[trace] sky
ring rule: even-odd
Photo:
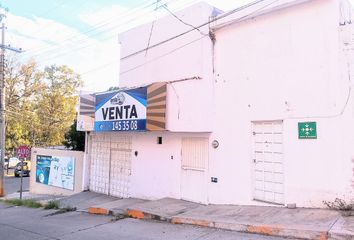
[[[156,8],[156,0],[26,0],[0,0],[1,6],[9,9],[5,21],[6,26],[5,43],[17,48],[22,48],[24,52],[16,54],[16,58],[23,62],[34,59],[40,67],[52,65],[67,65],[81,75],[84,85],[82,90],[98,92],[104,91],[113,86],[118,86],[119,80],[119,52],[118,33],[169,14],[164,8]],[[224,11],[230,10],[253,0],[207,0],[208,3]],[[193,0],[158,0],[160,4],[166,4],[170,10],[177,11],[200,1]],[[11,55],[14,53],[6,52]]]

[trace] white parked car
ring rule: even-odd
[[[13,157],[9,158],[7,166],[9,168],[15,168],[16,166],[20,161],[17,157]]]

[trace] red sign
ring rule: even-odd
[[[30,152],[31,152],[29,147],[27,146],[19,146],[17,149],[17,154],[18,158],[29,158],[30,154]]]

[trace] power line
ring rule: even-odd
[[[149,63],[153,62],[174,52],[202,39],[207,36],[203,36],[203,37],[197,39],[189,42],[183,45],[168,52],[160,56],[145,62],[132,68],[120,73],[120,75],[123,75],[127,73],[145,65]],[[115,63],[117,63],[116,59],[115,61],[111,61],[99,66],[95,68],[80,74],[81,76],[96,71],[106,68]]]
[[[171,54],[185,47],[202,39],[208,36],[203,36],[199,38],[189,42],[168,52],[158,57],[152,59],[134,67],[120,73],[120,75],[123,75],[134,70],[143,66],[147,64],[155,61],[161,58]]]
[[[40,14],[37,16],[45,17],[43,16],[48,16],[48,14],[52,12],[63,5],[64,5],[65,1],[66,0],[62,0],[59,4],[57,4],[52,8],[51,8]]]
[[[136,21],[140,18],[146,15],[151,14],[151,12],[146,12],[144,13],[139,15],[134,18],[130,19],[129,20],[113,26],[108,29],[87,36],[87,38],[91,37],[114,30],[119,27],[122,26],[126,25],[132,22]],[[43,50],[34,55],[34,57],[42,54],[45,52],[53,51],[63,46],[56,46],[54,47],[48,47],[48,50]],[[62,56],[66,54],[71,54],[73,51],[69,49],[66,53],[62,53],[58,54],[53,57],[50,57],[43,60],[48,60],[56,58]],[[102,42],[95,42],[97,43],[92,43],[87,45],[83,47],[75,48],[74,51],[78,50],[88,47]],[[116,33],[113,35],[111,35],[106,38],[102,39],[101,41],[107,40],[117,36]],[[166,4],[170,4],[173,2],[177,2],[177,0],[169,0],[164,3],[166,6]],[[199,0],[195,0],[191,2],[187,1],[185,2],[193,3]],[[68,40],[73,40],[70,38],[65,40],[62,42],[66,42]],[[182,7],[186,6],[186,4],[180,6],[182,6]],[[150,6],[156,4],[154,3],[155,4],[150,4]],[[30,54],[30,51],[26,53]],[[76,35],[79,36],[79,35],[80,34]],[[82,42],[83,41],[79,42],[82,43]]]
[[[108,67],[112,65],[113,64],[118,64],[117,60],[113,60],[113,61],[108,62],[95,68],[94,68],[82,73],[80,73],[80,76],[85,75],[89,73],[94,72],[98,70],[100,70]]]
[[[141,11],[155,5],[155,3],[152,3],[145,6],[138,7],[138,4],[136,8],[130,9],[123,14],[119,15],[115,17],[112,17],[103,21],[99,22],[99,23],[94,25],[87,30],[83,32],[76,34],[69,35],[68,37],[61,41],[61,43],[68,42],[66,41],[71,41],[76,38],[78,37],[82,37],[84,34],[92,32],[105,26],[112,22],[113,22],[114,19],[118,18],[122,18],[127,17],[138,11]],[[30,49],[26,52],[29,53],[32,51],[38,51],[39,49],[39,52],[44,51],[51,51],[56,49],[49,49],[52,47],[44,47],[40,48],[36,48]],[[146,1],[143,1],[147,3],[148,2],[152,0],[150,0]],[[93,36],[98,34],[96,33]]]
[[[139,17],[136,17],[120,23],[120,24],[112,26],[107,30],[106,30],[92,34],[87,37],[92,37],[101,34],[105,32],[108,32],[113,30],[117,27],[119,27],[130,23],[137,20],[139,18],[148,14],[150,14],[150,12],[146,12],[144,13],[137,16]],[[49,60],[65,55],[74,51],[80,50],[88,47],[94,45],[101,43],[102,42],[97,42],[93,43],[89,43],[88,45],[82,46],[73,49],[67,50],[69,51],[59,53],[54,56],[46,58],[45,59],[40,61],[41,62],[48,60]],[[109,36],[103,39],[102,40],[102,41],[111,39],[117,36],[116,32],[115,34]],[[51,51],[58,50],[56,49],[61,47],[62,46],[57,46],[52,49],[47,51]],[[43,51],[42,53],[38,53],[32,56],[38,56],[44,53]],[[172,0],[174,1],[176,0]]]
[[[156,15],[155,13],[155,18],[153,22],[151,23],[151,27],[149,36],[147,45],[147,49],[149,47],[153,31],[154,26],[156,19]],[[161,0],[156,0],[156,3],[155,12],[157,11],[159,7],[158,5]],[[145,53],[145,57],[147,54],[147,50]]]
[[[158,46],[173,40],[189,33],[195,30],[194,28],[193,28],[169,38],[159,42],[149,47],[148,49],[146,48],[139,50],[121,58],[121,60],[123,60],[131,57],[141,53],[149,49],[154,48]],[[224,18],[237,12],[254,5],[264,1],[266,0],[259,0],[254,2],[235,9],[220,16],[206,22],[196,27],[198,29],[203,27],[209,24]],[[239,20],[240,20],[253,14],[258,11],[260,10],[257,10],[252,13],[244,16],[232,22]],[[271,3],[260,9],[262,9],[273,4],[280,0],[276,0]]]
[[[204,35],[208,35],[204,33],[198,28],[197,28],[191,24],[190,24],[186,22],[180,18],[175,14],[171,11],[170,11],[166,5],[161,6],[166,10],[174,17],[182,23],[188,26],[189,26],[195,30],[197,30],[200,34]]]
[[[38,16],[42,17],[42,18],[46,16],[48,16],[48,14],[55,10],[56,9],[57,9],[63,5],[64,5],[65,1],[66,0],[62,0],[61,3],[58,4],[54,7],[46,11],[41,14],[37,15]],[[34,35],[39,33],[42,32],[45,27],[49,25],[50,24],[47,24],[39,30],[30,34],[30,35]]]
[[[200,28],[205,26],[211,23],[226,17],[234,13],[242,10],[246,8],[264,1],[266,0],[260,0],[255,2],[254,2],[235,9],[222,15],[211,20],[198,26],[198,27],[195,28]],[[152,48],[156,47],[162,44],[182,36],[186,34],[195,30],[197,30],[193,28],[193,29],[183,32],[170,38],[143,49],[128,55],[120,59],[123,60],[130,57]],[[82,75],[99,70],[103,68],[105,68],[112,64],[116,62],[116,60],[109,62],[91,70],[85,72],[80,75]],[[234,22],[239,21],[251,15],[272,4],[280,0],[277,0],[251,13],[239,18],[238,19],[233,21]],[[50,58],[44,59],[47,60],[53,59],[63,55],[67,53],[63,53],[56,56]],[[85,48],[94,44],[90,44],[76,49],[73,51],[77,50]],[[124,74],[127,72],[124,72],[120,74]],[[111,37],[107,38],[105,39],[110,39]],[[134,67],[135,70],[138,67]],[[74,51],[69,52],[71,53]]]
[[[39,63],[54,59],[65,55],[74,53],[75,52],[83,49],[97,44],[102,43],[103,42],[96,42],[94,43],[90,43],[87,45],[81,46],[73,49],[67,50],[69,51],[62,52],[51,57],[46,58],[39,61],[37,62]],[[111,39],[117,36],[116,34],[112,35],[111,35],[103,39],[102,40],[102,41]],[[135,18],[119,25],[116,25],[116,27],[121,26],[125,24],[136,20],[138,18]],[[140,17],[151,13],[145,13],[138,16]],[[92,35],[91,36],[97,35],[97,33]],[[171,0],[174,1],[176,0]],[[39,55],[41,54],[36,54]]]
[[[253,12],[237,19],[238,20],[232,20],[227,22],[223,24],[217,28],[219,30],[223,28],[233,24],[242,20],[249,17],[258,12],[270,6],[279,1],[280,0],[276,0],[272,2],[271,2],[268,4],[267,4]],[[260,0],[262,1],[258,1],[261,2],[266,1],[264,0]]]

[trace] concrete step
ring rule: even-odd
[[[92,214],[108,215],[119,216],[126,216],[128,213],[128,209],[132,206],[146,202],[146,200],[137,199],[133,198],[126,198],[124,199],[120,199],[113,201],[96,205],[89,207],[88,212]]]
[[[152,219],[166,221],[170,222],[172,219],[172,217],[178,214],[183,213],[192,209],[199,207],[201,205],[196,203],[180,200],[169,198],[163,198],[163,199],[151,201],[139,204],[132,206],[128,209],[128,216],[135,218],[142,219]]]

